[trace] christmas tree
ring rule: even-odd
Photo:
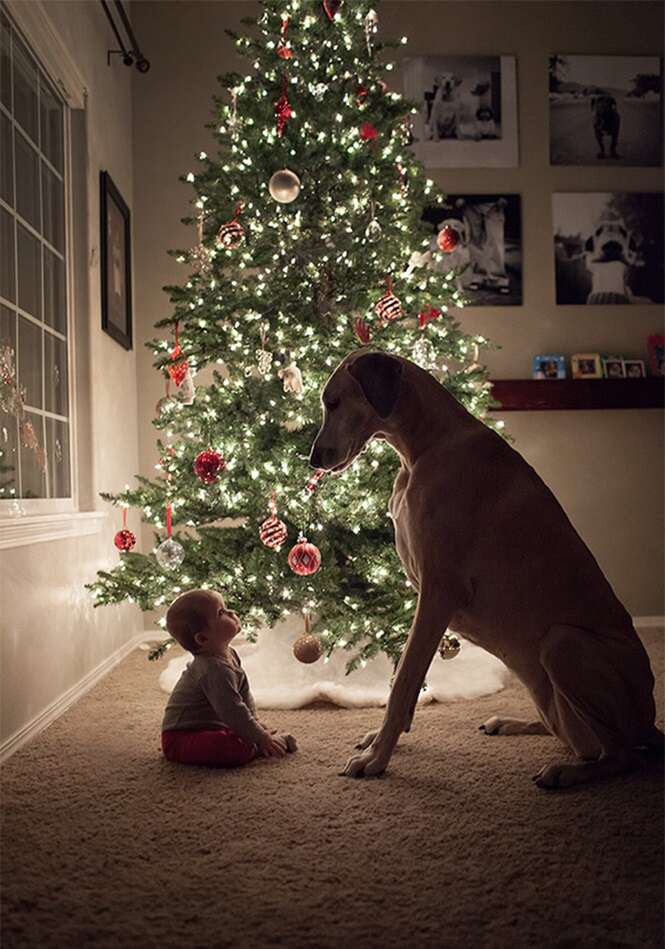
[[[425,208],[446,200],[409,152],[411,104],[388,86],[392,63],[384,61],[384,50],[400,44],[378,42],[378,15],[366,5],[334,0],[265,0],[259,20],[243,19],[251,35],[233,36],[239,51],[251,60],[251,75],[223,74],[211,127],[219,154],[198,154],[198,170],[183,177],[194,187],[193,212],[185,221],[198,229],[194,249],[173,252],[190,274],[182,286],[167,287],[173,312],[156,326],[168,329],[167,338],[152,340],[156,369],[164,375],[167,391],[157,410],[159,473],[153,480],[138,476],[136,488],[104,497],[120,507],[135,506],[156,530],[153,552],[135,553],[132,532],[117,532],[120,563],[91,584],[98,605],[133,600],[145,610],[165,607],[178,592],[197,587],[220,589],[240,616],[249,639],[287,614],[302,611],[315,653],[349,649],[349,671],[381,651],[398,660],[417,603],[396,554],[387,504],[399,458],[381,441],[372,442],[364,456],[342,475],[322,478],[308,467],[308,455],[320,422],[319,394],[330,373],[352,348],[366,345],[410,358],[439,378],[472,413],[483,419],[492,403],[487,372],[476,360],[487,339],[465,333],[451,313],[463,303],[444,261],[456,235],[442,230],[436,239],[422,217]]]

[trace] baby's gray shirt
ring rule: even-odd
[[[219,656],[197,655],[189,662],[175,686],[166,706],[162,723],[162,731],[173,730],[201,730],[227,727],[250,744],[256,743],[265,732],[256,719],[256,707],[249,686],[248,680],[236,651],[231,649],[236,663]]]

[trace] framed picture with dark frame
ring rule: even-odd
[[[100,171],[100,257],[102,329],[127,350],[132,348],[131,244],[130,210],[107,171]]]

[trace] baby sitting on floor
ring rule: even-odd
[[[237,615],[226,608],[223,597],[219,593],[208,590],[193,590],[179,596],[169,607],[166,617],[166,627],[172,637],[194,656],[179,679],[167,703],[162,724],[162,749],[167,760],[186,764],[219,767],[245,764],[258,756],[279,757],[296,750],[296,740],[290,735],[278,735],[256,719],[256,707],[238,653],[228,645],[241,629]]]

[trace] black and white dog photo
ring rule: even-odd
[[[422,219],[432,223],[434,233],[431,242],[431,268],[442,273],[455,272],[455,283],[463,298],[472,306],[522,305],[521,197],[517,194],[448,195],[444,205],[425,208]],[[455,248],[449,252],[441,251],[437,243],[438,235],[445,229],[455,234]]]
[[[587,56],[555,54],[549,57],[550,161],[556,165],[595,165],[658,166],[662,164],[662,63],[657,57],[639,56]]]
[[[517,164],[516,58],[504,56],[446,56],[409,57],[403,61],[405,94],[410,100],[421,103],[418,114],[413,116],[411,145],[417,157],[429,166],[479,167]]]
[[[655,193],[564,193],[553,195],[553,214],[557,304],[660,304],[664,301],[663,278],[663,192]]]

